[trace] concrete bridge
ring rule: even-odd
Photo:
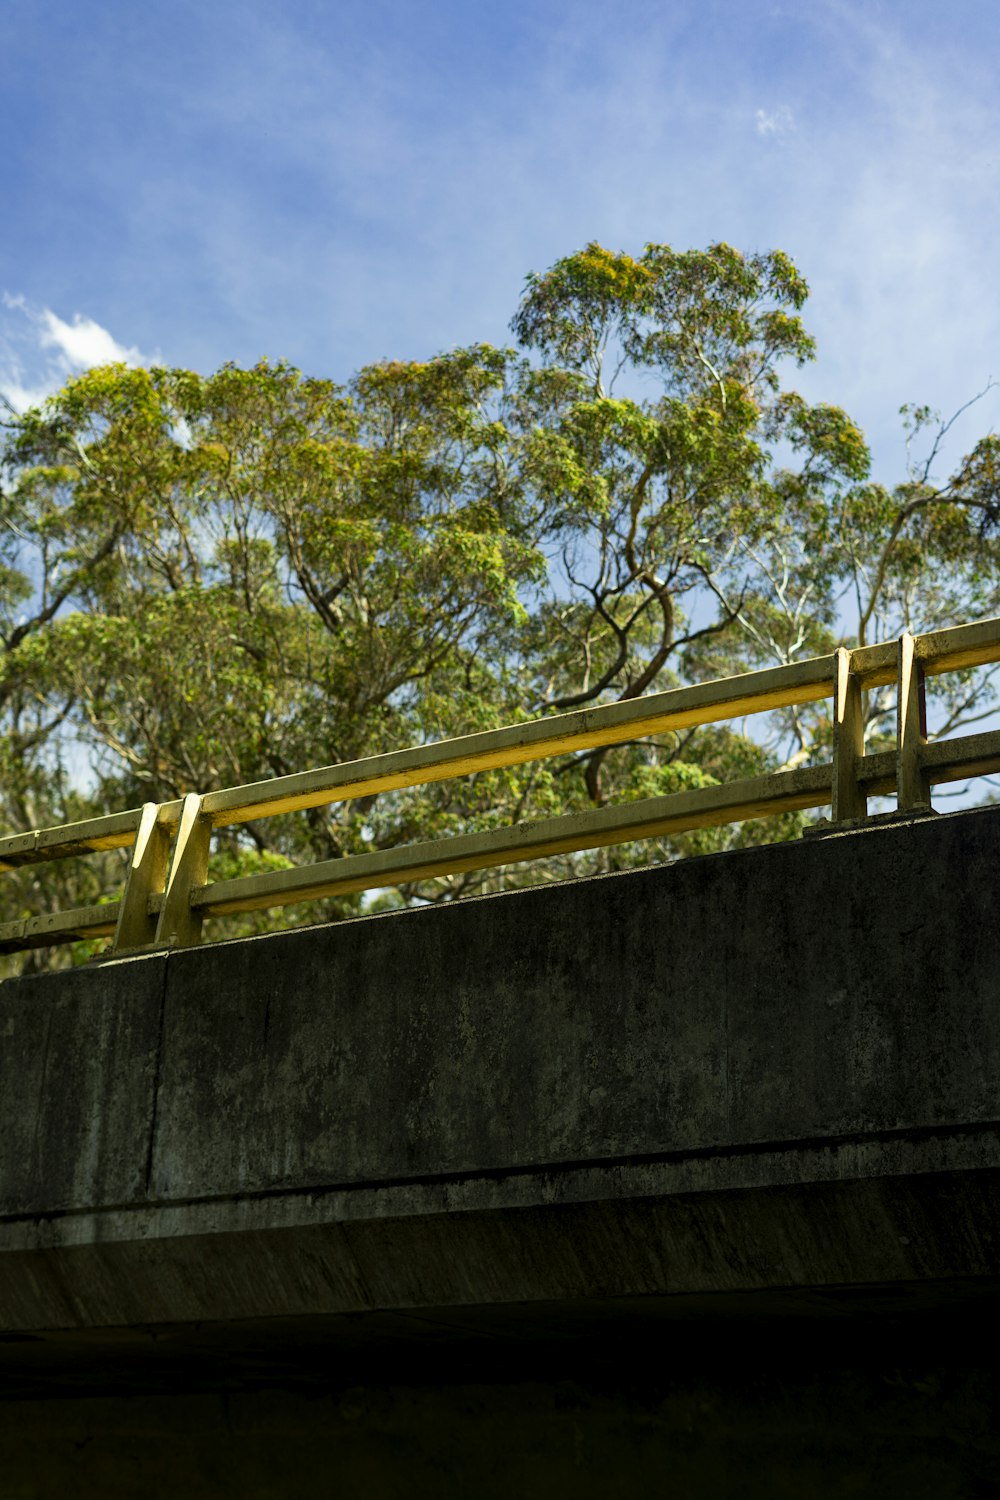
[[[887,822],[657,869],[225,944],[138,956],[0,987],[0,1500],[9,1496],[609,1496],[1000,1495],[1000,1387],[991,1340],[1000,1283],[1000,809]]]

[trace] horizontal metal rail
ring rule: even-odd
[[[570,853],[780,812],[821,806],[830,801],[831,770],[828,766],[795,770],[749,780],[615,805],[541,821],[448,838],[206,885],[191,891],[192,906],[206,915],[222,915],[384,887],[388,885],[506,865],[530,859]]]
[[[0,924],[0,953],[91,937],[114,936],[114,951],[198,942],[204,918],[341,895],[804,809],[831,806],[834,823],[864,818],[869,796],[895,794],[903,812],[928,807],[931,786],[1000,770],[1000,733],[991,732],[927,743],[923,702],[924,677],[1000,661],[1000,619],[992,619],[778,667],[264,781],[0,839],[0,871],[101,850],[132,848],[130,868],[122,898],[106,904]],[[561,755],[832,698],[835,715],[832,762],[548,819],[213,883],[206,881],[211,831],[257,819]],[[863,691],[896,682],[898,691],[896,750],[865,755],[861,707]]]

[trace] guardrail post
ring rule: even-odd
[[[836,651],[834,683],[834,713],[832,799],[832,822],[856,820],[867,816],[867,799],[859,782],[857,772],[858,764],[864,753],[864,709],[859,681],[852,669],[852,653],[843,647]]]
[[[898,644],[897,743],[897,807],[900,812],[930,810],[930,785],[922,765],[922,748],[927,741],[926,703],[923,673],[915,652],[914,637],[908,632],[903,632]]]
[[[201,812],[202,798],[192,792],[185,797],[174,848],[174,852],[155,938],[156,944],[182,946],[196,944],[200,941],[203,922],[202,914],[192,910],[190,899],[192,889],[206,883],[210,840],[212,828],[210,820]]]
[[[148,910],[149,897],[164,890],[169,855],[170,839],[168,829],[158,822],[158,804],[148,801],[143,806],[132,850],[111,951],[116,952],[146,946],[155,941],[157,920]]]

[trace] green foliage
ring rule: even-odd
[[[786,254],[743,254],[723,243],[695,252],[650,243],[637,258],[593,244],[529,279],[512,327],[520,349],[474,345],[421,361],[367,365],[345,386],[270,362],[203,375],[181,369],[93,369],[5,428],[0,539],[0,794],[5,825],[17,830],[250,781],[769,664],[999,611],[1000,442],[984,437],[945,481],[935,474],[949,427],[925,407],[904,407],[911,468],[894,489],[871,482],[864,435],[840,408],[807,402],[784,381],[815,349],[800,316],[809,288]],[[272,819],[226,832],[213,855],[213,879],[564,813],[607,801],[665,795],[828,756],[829,712],[822,704],[742,727],[712,728]],[[301,910],[301,921],[345,915],[796,835],[801,816],[454,878]],[[121,878],[122,857],[113,855],[5,876],[3,917],[96,901]],[[975,674],[939,679],[936,713],[949,728],[975,718],[988,704],[989,685]],[[891,694],[873,692],[869,712],[873,743],[890,723]],[[266,930],[267,913],[216,926],[219,932]]]

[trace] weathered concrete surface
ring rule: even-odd
[[[25,1331],[579,1301],[993,1277],[1000,1272],[1000,973],[995,922],[1000,810],[895,825],[441,908],[112,963],[71,974],[9,982],[0,989],[0,1328]]]
[[[988,813],[698,860],[662,869],[176,955],[169,962],[151,1197],[165,1199],[458,1176],[857,1135],[998,1120],[1000,966],[996,956],[996,878],[1000,814]]]
[[[0,988],[0,1497],[161,1496],[661,1495],[665,1496],[1000,1496],[1000,1382],[988,1352],[1000,1302],[1000,962],[996,919],[1000,810],[952,815],[442,908],[113,963]]]
[[[97,1209],[145,1200],[148,1188],[166,964],[164,956],[152,956],[108,986],[92,971],[78,970],[38,980],[9,981],[0,986],[0,1213],[4,1219],[74,1210],[84,1205]]]

